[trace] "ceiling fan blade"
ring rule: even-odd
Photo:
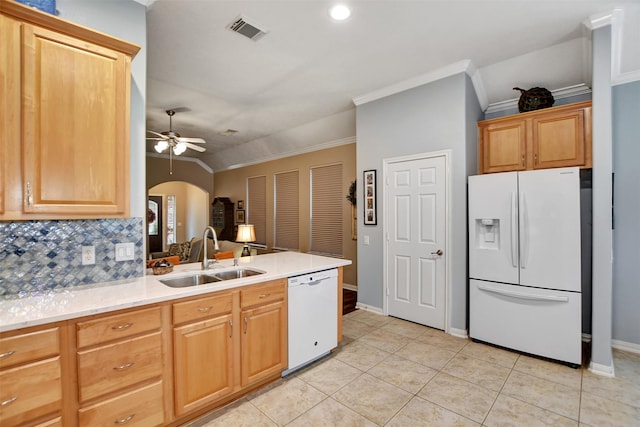
[[[169,137],[160,133],[154,131],[148,130],[146,131],[152,134],[156,135],[162,138],[163,139],[169,139]]]
[[[199,152],[204,152],[207,150],[203,147],[201,147],[188,142],[184,142],[184,143],[187,147]]]
[[[178,137],[177,139],[182,142],[198,143],[202,144],[207,142],[204,139],[200,138],[192,138],[182,137]]]
[[[147,137],[146,140],[152,140],[157,141],[162,140],[166,140],[166,138],[149,137]]]

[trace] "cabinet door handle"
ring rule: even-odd
[[[26,193],[25,197],[26,207],[31,208],[33,204],[33,198],[30,181],[27,181],[26,185],[26,189],[25,193]]]
[[[16,352],[14,351],[7,351],[7,352],[0,354],[0,359],[3,359],[13,355]]]
[[[261,294],[260,293],[259,298],[262,299],[266,298],[270,296],[270,293],[265,293],[267,294]]]
[[[134,362],[130,362],[128,363],[123,365],[117,366],[113,368],[114,370],[119,371],[125,370],[134,366]]]
[[[125,330],[129,328],[134,324],[130,322],[127,323],[118,325],[112,327],[112,330],[118,331]]]
[[[522,158],[522,166],[525,166],[525,156],[523,153]]]
[[[538,159],[537,154],[534,154],[534,162],[537,166],[538,162]]]
[[[233,329],[233,321],[231,320],[229,320],[229,324],[230,330],[229,335],[230,339],[232,337]]]
[[[244,331],[245,335],[247,333],[248,323],[248,318],[246,315],[244,318]]]
[[[200,312],[209,312],[212,308],[212,306],[208,306],[210,307],[199,307],[198,310]]]
[[[119,419],[114,420],[114,424],[116,424],[120,425],[125,424],[132,420],[135,416],[135,414],[132,414],[127,417]]]
[[[17,396],[14,396],[10,398],[1,402],[0,403],[0,407],[3,407],[8,405],[12,403],[17,400]]]

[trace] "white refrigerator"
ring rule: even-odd
[[[581,247],[580,224],[580,181],[578,168],[558,168],[533,171],[488,174],[469,177],[469,238],[470,316],[469,325],[471,338],[527,353],[561,361],[574,365],[581,365]]]

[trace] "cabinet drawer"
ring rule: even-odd
[[[161,326],[161,314],[159,306],[152,308],[121,314],[83,322],[77,323],[77,336],[79,348],[102,343],[116,339],[125,338],[136,334],[159,329]]]
[[[61,381],[60,358],[56,357],[42,361],[5,370],[0,373],[0,425],[18,425],[30,420],[61,410],[61,400],[62,396]]]
[[[178,324],[203,318],[209,317],[216,315],[230,313],[232,310],[233,300],[231,292],[222,294],[173,304],[173,320],[174,324]]]
[[[282,279],[272,281],[246,288],[241,291],[241,306],[242,308],[278,301],[284,300],[286,288],[286,281]]]
[[[62,427],[62,422],[61,417],[56,417],[56,418],[45,421],[35,425],[34,427]]]
[[[99,396],[137,383],[158,376],[162,375],[162,344],[160,331],[151,334],[121,342],[115,343],[92,349],[78,352],[79,399],[83,402]]]
[[[10,337],[0,338],[0,368],[11,366],[21,363],[53,356],[59,354],[59,332],[57,327],[51,329],[18,335]]]
[[[127,425],[154,426],[161,425],[164,421],[163,396],[162,381],[135,390],[81,409],[79,410],[78,415],[79,425],[96,427],[101,426]]]

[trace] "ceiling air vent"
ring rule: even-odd
[[[266,30],[262,30],[256,26],[248,22],[245,17],[240,16],[230,24],[226,27],[233,31],[242,35],[254,41],[266,34]]]

